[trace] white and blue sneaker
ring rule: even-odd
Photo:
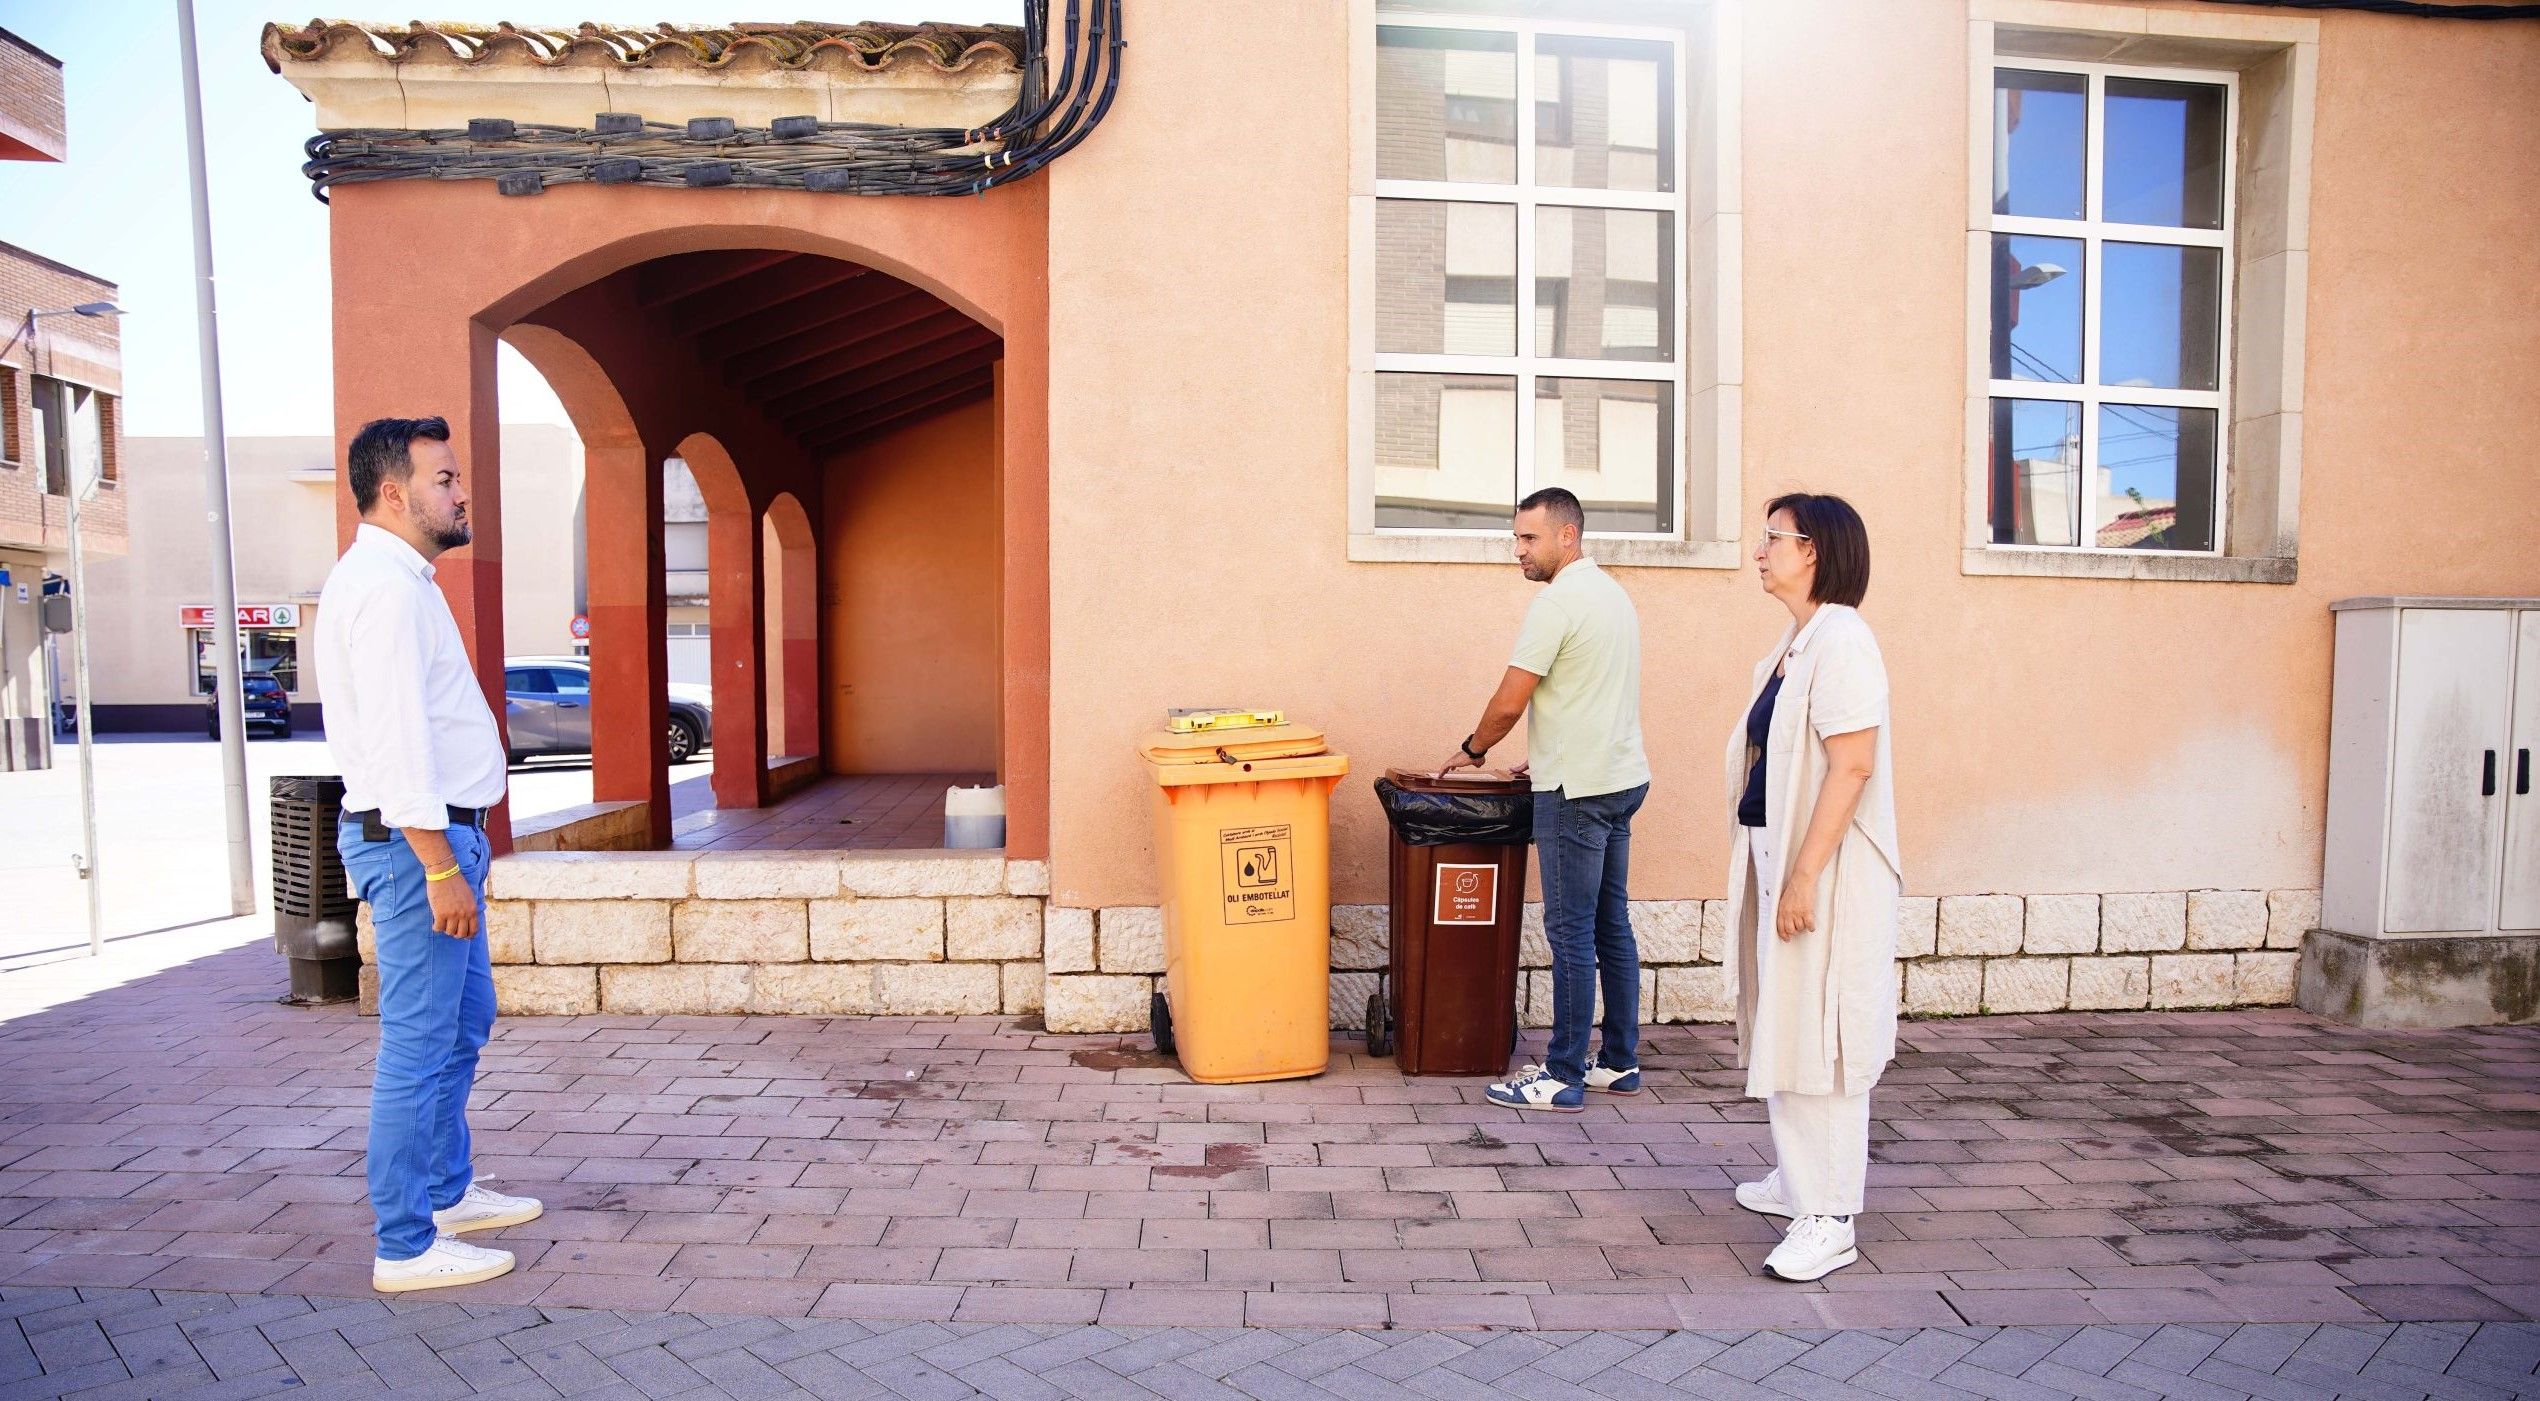
[[[1590,1092],[1629,1096],[1639,1094],[1642,1089],[1641,1073],[1637,1067],[1619,1070],[1598,1065],[1589,1067],[1586,1073],[1585,1089]]]
[[[1489,1086],[1485,1092],[1488,1102],[1508,1108],[1548,1110],[1558,1112],[1580,1112],[1584,1106],[1584,1090],[1579,1086],[1567,1084],[1555,1077],[1543,1066],[1529,1064],[1510,1080]]]

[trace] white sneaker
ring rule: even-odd
[[[1795,1221],[1782,1243],[1771,1252],[1763,1266],[1764,1274],[1790,1282],[1810,1282],[1858,1261],[1853,1224],[1848,1219],[1825,1216],[1804,1216]]]
[[[1798,1213],[1783,1191],[1778,1171],[1775,1167],[1764,1179],[1736,1184],[1735,1195],[1738,1205],[1756,1213],[1785,1218],[1796,1218]]]
[[[401,1292],[466,1285],[496,1278],[511,1271],[515,1262],[511,1252],[475,1246],[447,1236],[439,1237],[421,1255],[404,1261],[374,1260],[373,1288],[380,1292]]]
[[[472,1183],[461,1200],[449,1208],[434,1211],[433,1216],[436,1233],[446,1236],[523,1224],[537,1219],[543,1212],[543,1204],[534,1198],[508,1196]]]
[[[1505,1107],[1575,1113],[1584,1108],[1584,1090],[1579,1086],[1568,1085],[1555,1077],[1543,1066],[1530,1064],[1521,1068],[1519,1074],[1507,1081],[1488,1086],[1485,1091],[1486,1101]]]

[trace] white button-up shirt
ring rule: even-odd
[[[506,791],[507,755],[432,565],[398,536],[365,522],[331,572],[320,596],[316,653],[327,743],[346,785],[346,811],[378,810],[388,827],[445,829],[448,807],[485,808],[500,803]]]

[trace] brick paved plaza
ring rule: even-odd
[[[1803,1395],[2100,1394],[2500,1396],[2540,1386],[2540,1031],[2357,1032],[2291,1012],[2080,1014],[1912,1022],[1880,1094],[1862,1264],[1805,1287],[1757,1277],[1773,1225],[1733,1207],[1731,1183],[1763,1168],[1761,1107],[1735,1096],[1723,1028],[1652,1028],[1644,1045],[1652,1092],[1575,1115],[1521,1118],[1480,1103],[1478,1082],[1410,1080],[1343,1040],[1323,1078],[1248,1087],[1194,1087],[1132,1037],[1052,1037],[1011,1019],[513,1018],[500,1023],[479,1083],[477,1162],[490,1182],[547,1200],[545,1219],[495,1236],[522,1267],[492,1284],[385,1304],[370,1293],[360,1151],[373,1024],[348,1008],[284,1008],[271,952],[250,944],[112,984],[74,969],[0,984],[0,1285],[2,1398],[24,1394],[257,1394],[286,1384],[574,1394],[1065,1395],[1660,1395],[1670,1387]]]

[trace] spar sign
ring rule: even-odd
[[[300,605],[293,603],[243,604],[236,607],[237,625],[242,628],[274,629],[295,628],[300,625]],[[190,628],[207,628],[215,625],[216,609],[206,606],[185,606],[181,608],[181,625]]]

